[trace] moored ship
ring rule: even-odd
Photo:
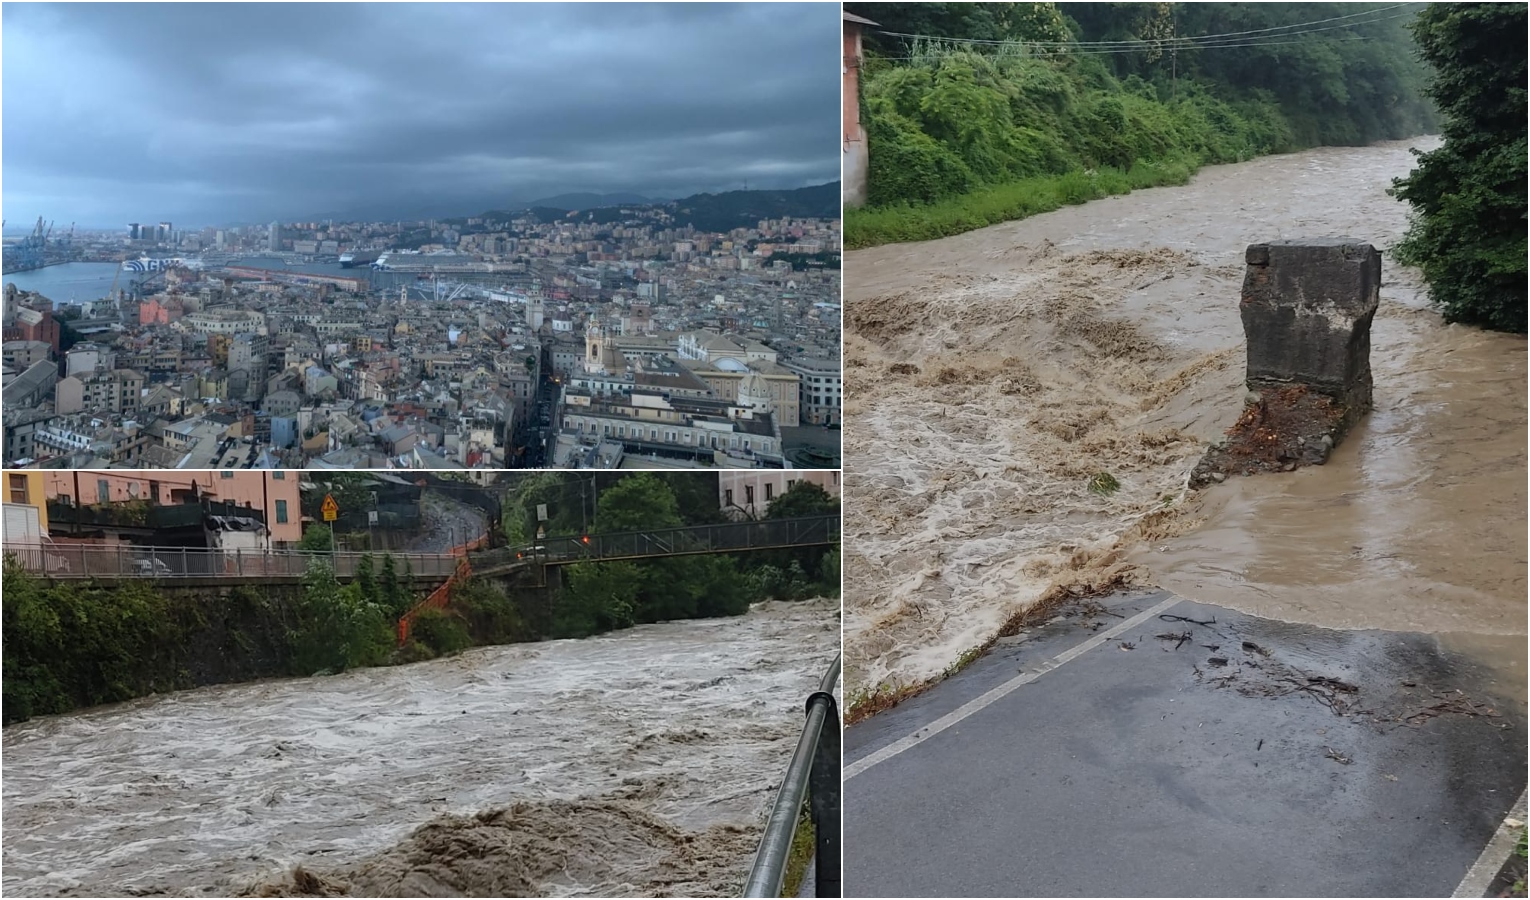
[[[352,250],[341,254],[337,260],[342,268],[351,268],[359,266],[366,266],[376,262],[382,251],[372,250]]]

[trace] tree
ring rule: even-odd
[[[358,560],[354,582],[360,592],[361,596],[369,602],[378,602],[380,598],[371,555],[366,553]]]
[[[787,491],[770,501],[766,511],[766,518],[771,519],[801,517],[836,513],[839,509],[839,501],[820,486],[815,483],[804,480],[791,485]]]
[[[582,637],[613,629],[626,627],[634,623],[635,609],[642,580],[640,571],[633,563],[610,562],[606,563],[578,563],[567,567],[567,586],[560,597],[554,613],[554,634],[559,637]]]
[[[665,482],[653,472],[641,472],[625,476],[612,487],[603,491],[599,499],[595,527],[598,532],[616,532],[678,527],[683,524],[675,494]]]
[[[298,545],[299,550],[310,553],[329,553],[333,551],[334,544],[330,527],[316,523],[311,523],[304,531]]]
[[[1428,89],[1444,116],[1441,147],[1418,155],[1418,167],[1406,178],[1395,182],[1394,195],[1412,204],[1415,217],[1397,252],[1398,260],[1420,267],[1446,320],[1524,334],[1527,328],[1526,207],[1527,180],[1526,95],[1526,5],[1504,3],[1436,3],[1420,14],[1413,28],[1424,59],[1435,68],[1435,79]]]
[[[402,582],[397,571],[394,558],[391,554],[384,554],[379,581],[379,604],[395,619],[401,617],[413,603],[408,586]]]

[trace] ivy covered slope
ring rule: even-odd
[[[860,100],[869,149],[868,206],[846,214],[846,242],[851,248],[940,237],[1141,187],[1184,183],[1201,164],[1232,162],[1320,145],[1356,145],[1428,132],[1435,116],[1422,91],[1426,73],[1407,25],[1420,6],[1326,3],[1077,3],[893,4],[848,2],[847,9],[880,25],[866,32]]]
[[[1434,301],[1442,307],[1447,320],[1518,333],[1526,332],[1527,274],[1526,5],[1514,3],[1432,4],[1412,26],[1424,56],[1437,72],[1429,91],[1443,112],[1443,146],[1420,156],[1418,166],[1408,178],[1399,181],[1396,194],[1412,204],[1415,214],[1409,233],[1398,249],[1402,261],[1422,267]]]

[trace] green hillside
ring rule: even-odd
[[[1185,182],[1202,164],[1232,162],[1320,145],[1355,145],[1425,133],[1435,126],[1434,111],[1422,92],[1427,76],[1407,26],[1424,4],[1268,3],[1077,3],[895,4],[847,3],[847,9],[879,24],[867,32],[860,101],[870,149],[868,206],[846,216],[846,244],[852,248],[938,237],[1142,187]]]

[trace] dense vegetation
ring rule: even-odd
[[[223,595],[158,592],[151,583],[130,581],[111,586],[36,579],[7,559],[3,579],[3,715],[6,722],[199,685],[279,675],[307,675],[391,662],[395,651],[394,622],[415,600],[392,556],[384,556],[374,572],[369,558],[354,581],[342,586],[317,555],[298,590],[271,590],[237,587]]]
[[[342,584],[329,568],[330,530],[317,524],[306,531],[298,547],[313,556],[301,585],[258,590],[241,586],[225,593],[160,592],[148,581],[107,585],[39,580],[7,558],[3,578],[3,682],[0,699],[5,723],[172,690],[279,675],[309,675],[426,659],[471,647],[559,637],[581,637],[651,621],[744,614],[752,601],[838,595],[840,558],[837,548],[815,547],[630,562],[588,563],[568,566],[566,580],[546,620],[529,621],[520,596],[500,582],[470,578],[452,588],[446,608],[416,614],[406,647],[397,646],[397,620],[418,601],[407,568],[388,555],[362,557],[355,579]],[[719,507],[716,478],[689,473],[548,472],[525,476],[514,486],[505,508],[503,527],[512,544],[528,544],[537,531],[536,506],[548,506],[548,534],[605,533],[726,521]],[[837,511],[839,502],[816,486],[802,481],[770,503],[766,517],[785,518]],[[343,478],[329,484],[330,491],[361,490],[360,480]]]
[[[1437,73],[1428,91],[1442,110],[1444,143],[1438,149],[1420,154],[1416,170],[1397,184],[1396,195],[1412,204],[1416,214],[1409,232],[1399,249],[1399,259],[1422,268],[1435,302],[1443,307],[1445,319],[1520,333],[1526,332],[1527,278],[1526,6],[1520,3],[1431,4],[1412,25],[1423,55]]]
[[[724,554],[623,562],[583,563],[568,566],[565,586],[553,611],[552,634],[557,637],[579,637],[638,624],[677,619],[743,614],[752,602],[767,599],[794,600],[839,593],[839,553],[833,549],[812,547],[744,554]],[[549,520],[541,525],[548,535],[606,533],[690,525],[716,524],[726,520],[719,507],[715,478],[698,478],[695,473],[558,473],[541,473],[523,479],[506,505],[505,529],[511,545],[530,543],[537,532],[536,508],[546,506]],[[768,505],[766,518],[785,518],[837,511],[839,502],[811,482],[799,482]]]
[[[887,4],[850,2],[846,8],[880,24],[867,32],[860,103],[869,146],[868,207],[846,215],[848,247],[937,237],[1141,187],[1182,183],[1202,164],[1236,161],[1323,144],[1357,144],[1418,134],[1433,125],[1432,111],[1422,95],[1423,72],[1405,24],[1411,9],[1386,12],[1377,4],[1309,3],[1234,4],[1084,3]],[[1251,33],[1257,35],[1195,42],[1195,36]]]

